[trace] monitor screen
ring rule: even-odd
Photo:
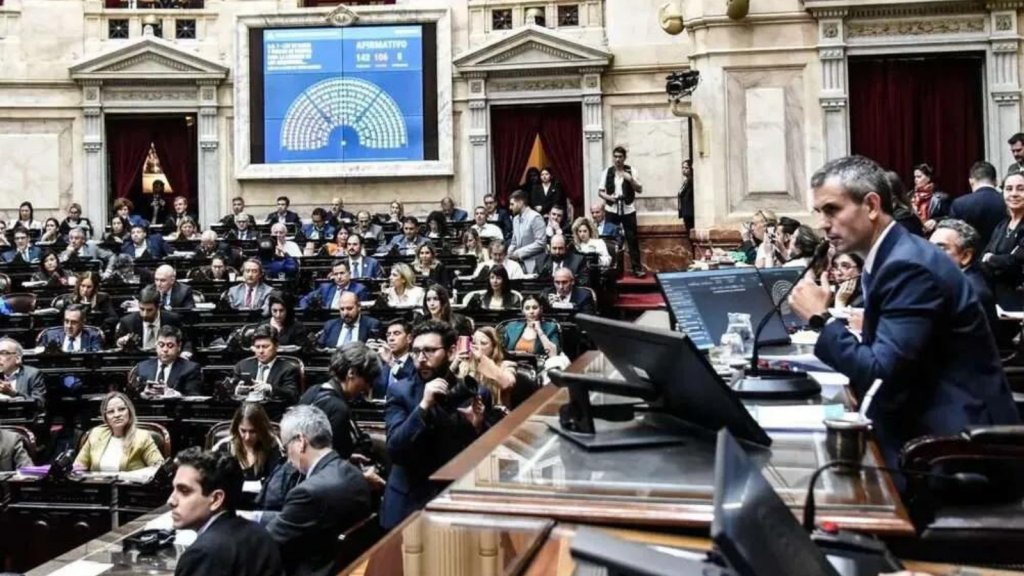
[[[777,267],[775,268],[767,268],[759,270],[764,285],[771,297],[773,304],[778,304],[801,278],[802,267]],[[806,322],[793,312],[787,301],[783,301],[780,310],[785,327],[790,331],[806,329]]]
[[[750,315],[752,328],[756,328],[761,319],[772,310],[773,303],[756,268],[745,267],[703,271],[657,273],[657,281],[668,305],[675,329],[688,335],[699,349],[706,350],[718,345],[728,325],[728,313],[746,313]],[[777,313],[769,322],[761,335],[760,342],[764,344],[789,344],[788,331]]]
[[[654,386],[661,395],[661,408],[667,413],[711,431],[726,427],[738,437],[763,446],[771,445],[771,440],[742,404],[735,393],[714,370],[705,356],[686,335],[672,331],[640,326],[630,323],[582,314],[575,316],[575,321],[628,382],[638,387]]]
[[[809,574],[827,576],[839,575],[793,514],[730,433],[723,429],[718,434],[715,462],[715,483],[713,501],[714,515],[711,528],[711,538],[731,569],[741,576],[755,576],[763,574]]]
[[[437,160],[437,106],[434,26],[426,24],[257,29],[251,65],[252,162],[271,164],[296,163],[353,163]]]

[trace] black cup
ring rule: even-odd
[[[831,461],[844,463],[844,465],[836,467],[836,471],[842,473],[856,473],[864,457],[866,449],[867,437],[870,427],[870,421],[857,419],[826,419],[824,423],[826,427],[826,450]]]

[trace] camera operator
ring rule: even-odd
[[[437,492],[428,479],[430,475],[474,441],[484,429],[485,412],[491,405],[490,394],[471,378],[459,379],[451,372],[451,364],[456,356],[457,335],[454,329],[444,322],[429,319],[413,329],[411,354],[417,370],[411,377],[393,382],[388,391],[385,415],[387,447],[392,463],[381,511],[381,525],[388,531],[413,512],[422,508]]]

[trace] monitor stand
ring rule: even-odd
[[[548,419],[546,423],[551,430],[589,451],[614,450],[643,447],[652,447],[685,444],[687,439],[678,433],[656,427],[643,420],[636,420],[629,422],[609,422],[598,420],[594,421],[594,433],[585,433],[573,431],[566,428],[560,423]]]
[[[756,375],[748,374],[732,384],[732,388],[742,400],[801,400],[815,397],[821,394],[821,386],[805,372],[796,372],[781,370],[760,369]]]

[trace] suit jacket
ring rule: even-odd
[[[450,217],[445,218],[450,222],[462,222],[468,220],[468,211],[455,207]]]
[[[163,308],[185,308],[190,309],[195,307],[194,295],[192,287],[183,283],[175,282],[170,291],[168,300],[167,296],[162,297]],[[148,286],[155,289],[155,285]]]
[[[1007,209],[1003,195],[995,188],[987,186],[978,189],[971,193],[960,197],[953,201],[950,210],[950,217],[963,220],[974,227],[981,237],[980,244],[975,250],[979,250],[988,244],[994,230],[1006,217]]]
[[[166,376],[166,385],[171,388],[186,396],[200,396],[205,394],[200,364],[180,358],[171,365],[169,372]],[[141,362],[136,366],[136,374],[143,381],[156,381],[160,364],[155,357]]]
[[[951,259],[926,240],[911,235],[900,225],[892,225],[877,251],[872,271],[862,274],[865,293],[864,321],[861,342],[839,322],[831,322],[822,330],[814,351],[823,362],[849,377],[851,387],[861,398],[876,378],[884,382],[875,397],[869,417],[873,419],[876,436],[889,466],[896,466],[900,450],[907,441],[925,435],[956,435],[966,426],[1016,423],[1019,418],[1003,372],[996,345],[977,296]]]
[[[103,349],[103,338],[101,333],[88,329],[83,329],[79,337],[78,347],[78,351],[96,352]],[[45,347],[54,341],[63,350],[66,334],[62,327],[55,327],[46,329],[40,333],[38,344]]]
[[[428,243],[428,239],[422,235],[418,235],[412,240],[408,240],[405,235],[400,233],[392,238],[383,251],[382,249],[377,252],[389,252],[397,249],[399,253],[406,254],[411,254],[422,245]]]
[[[381,363],[380,376],[373,386],[373,398],[380,398],[386,397],[387,390],[393,382],[404,379],[411,378],[416,369],[411,355],[407,355],[402,363],[398,366]]]
[[[199,222],[198,217],[194,214],[187,212],[181,216],[176,213],[171,214],[164,220],[162,232],[166,235],[177,231],[180,221],[185,218],[189,218],[195,222]]]
[[[963,271],[976,295],[984,311],[989,324],[990,329],[994,334],[998,331],[999,323],[998,316],[996,310],[996,299],[987,280],[979,267],[973,263]]]
[[[271,286],[261,282],[255,288],[251,307],[245,307],[247,287],[244,283],[239,284],[229,289],[226,294],[228,303],[230,307],[236,310],[263,310],[264,314],[269,313],[269,307],[267,299],[274,290]]]
[[[597,229],[597,233],[599,237],[613,237],[617,239],[620,239],[622,235],[622,230],[620,226],[612,223],[607,218],[602,221],[600,225],[595,224],[595,228]]]
[[[131,471],[162,463],[164,459],[151,434],[144,430],[136,429],[130,442],[124,443],[119,471]],[[90,429],[87,439],[76,457],[74,465],[92,471],[99,471],[102,456],[112,436],[111,429],[105,424]]]
[[[286,210],[284,220],[286,224],[294,224],[297,228],[301,228],[301,219],[298,214],[290,210]],[[272,224],[279,221],[278,213],[276,210],[267,215],[264,222]]]
[[[149,236],[146,241],[147,247],[143,254],[136,259],[146,259],[159,260],[164,258],[172,251],[164,240],[158,236]],[[135,258],[135,245],[129,238],[122,246],[121,253],[129,255]]]
[[[288,405],[293,404],[298,397],[300,380],[300,373],[298,367],[292,362],[285,359],[277,358],[274,362],[266,379],[273,389],[273,397],[284,402]],[[254,356],[237,362],[232,370],[237,378],[244,373],[248,373],[255,379],[258,374],[259,364]]]
[[[572,271],[577,284],[588,284],[588,271],[585,258],[577,253],[568,251],[561,259],[561,266],[569,269]],[[539,278],[546,279],[552,279],[554,270],[554,258],[548,253],[538,260],[538,265],[535,272]]]
[[[514,218],[512,238],[508,248],[508,255],[516,257],[523,265],[524,270],[528,273],[534,273],[540,261],[543,257],[547,243],[546,226],[544,219],[540,214],[525,205],[520,213]]]
[[[509,323],[504,327],[503,346],[505,350],[514,350],[518,342],[521,338],[525,330],[526,324],[525,320],[518,320]],[[560,338],[557,324],[549,320],[541,320],[541,329],[550,341],[561,349]],[[545,354],[545,351],[541,343],[540,338],[535,338],[533,354]]]
[[[332,281],[321,284],[315,289],[304,296],[300,301],[298,308],[303,309],[308,308],[315,299],[319,296],[320,308],[329,308],[333,300],[338,289],[337,285]],[[364,301],[372,299],[370,292],[365,286],[356,282],[350,282],[344,291],[355,293],[359,301]]]
[[[118,324],[115,333],[115,337],[119,338],[127,334],[133,334],[137,335],[141,343],[144,332],[144,324],[138,311],[122,316]],[[160,326],[172,326],[181,328],[181,317],[177,314],[173,312],[165,310],[160,310],[159,313]]]
[[[299,404],[316,406],[324,412],[331,425],[334,451],[342,458],[347,460],[355,450],[356,442],[350,408],[342,392],[336,386],[322,384],[310,388],[300,397]]]
[[[40,410],[45,409],[46,391],[46,385],[42,374],[38,369],[31,366],[22,365],[19,370],[14,381],[13,386],[15,390],[15,397],[22,397],[28,399],[34,399]]]
[[[429,480],[429,476],[474,441],[478,433],[458,411],[444,409],[436,405],[426,412],[418,406],[422,400],[425,383],[415,370],[410,378],[396,381],[388,389],[385,412],[387,447],[392,463],[380,512],[381,524],[384,529],[391,529],[413,512],[424,507],[439,491]]]
[[[39,261],[42,255],[41,249],[35,246],[31,246],[27,249],[28,255],[28,260],[24,259],[21,254],[15,247],[10,250],[2,255],[3,261],[9,264],[16,263],[27,264],[40,262]]]
[[[382,242],[384,235],[382,226],[378,224],[372,223],[366,231],[354,230],[358,233],[365,239],[369,238],[375,240],[378,244]]]
[[[382,323],[374,318],[365,314],[361,313],[358,322],[358,341],[365,343],[368,339],[380,337],[383,331]],[[334,348],[338,345],[338,340],[342,332],[342,322],[339,317],[326,323],[317,342],[320,347],[325,349]]]
[[[572,305],[572,311],[576,313],[595,314],[595,303],[590,290],[576,286],[575,285],[569,298]],[[546,288],[541,292],[541,297],[551,303],[550,297],[555,294],[555,290],[551,288]]]
[[[367,256],[361,257],[361,268],[358,274],[351,258],[349,258],[350,270],[354,278],[384,278],[384,271],[379,262],[374,258]]]
[[[324,227],[319,232],[319,240],[324,241],[333,241],[334,239],[336,230],[334,226],[329,223],[325,223]],[[303,225],[301,231],[303,236],[308,240],[312,240],[313,233],[317,231],[312,223]]]
[[[566,209],[567,205],[565,193],[560,183],[552,182],[546,195],[544,192],[543,185],[539,182],[531,189],[530,193],[529,206],[539,211],[542,215],[547,215],[553,207],[557,206]]]
[[[487,216],[487,222],[496,224],[502,231],[506,239],[511,236],[513,227],[511,215],[506,208],[498,207],[493,214]]]
[[[20,435],[13,431],[0,429],[0,472],[7,472],[14,471],[19,468],[33,465],[33,462],[27,450],[23,439]]]
[[[260,521],[280,549],[287,575],[332,576],[339,571],[336,561],[339,535],[371,514],[369,486],[358,469],[332,451],[320,459],[305,479],[289,491],[281,512],[264,512]]]
[[[179,557],[175,569],[175,576],[196,576],[219,575],[246,576],[282,576],[283,567],[278,547],[265,529],[245,519],[239,517],[232,511],[227,511],[214,520]]]

